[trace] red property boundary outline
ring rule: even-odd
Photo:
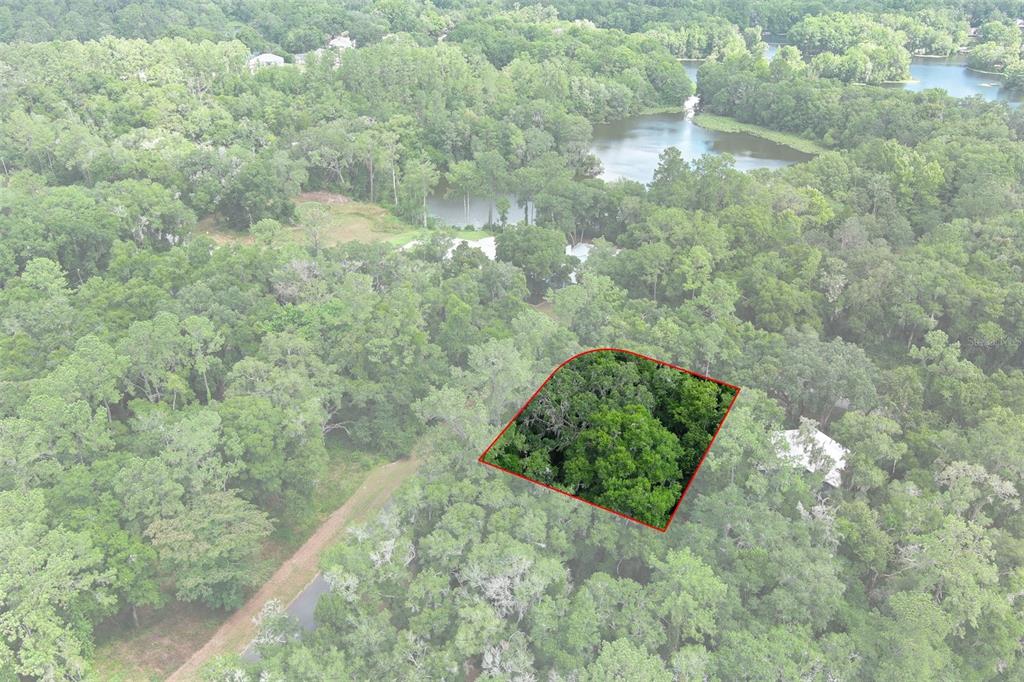
[[[665,533],[670,526],[685,496],[689,490],[728,416],[741,390],[740,387],[649,356],[626,349],[610,347],[602,347],[585,350],[572,356],[561,363],[554,369],[479,456],[478,462],[530,482],[534,484],[611,513],[634,523]],[[736,390],[707,447],[699,460],[682,493],[676,503],[665,526],[657,527],[554,487],[527,477],[518,473],[484,460],[485,456],[530,404],[557,372],[570,362],[584,355],[603,351],[612,351],[626,353]]]

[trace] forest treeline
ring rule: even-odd
[[[482,460],[658,528],[667,527],[670,517],[718,429],[736,393],[735,389],[626,352],[606,350],[587,353],[559,368],[485,454]]]
[[[399,1],[357,6],[372,17],[453,18],[446,40],[419,25],[390,24],[340,59],[249,72],[252,34],[193,33],[188,3],[153,3],[158,30],[137,40],[131,15],[109,26],[110,4],[83,3],[77,28],[49,5],[5,2],[0,20],[6,40],[0,56],[0,678],[96,679],[95,632],[125,630],[177,600],[231,609],[251,592],[267,534],[308,523],[310,494],[324,480],[328,454],[365,448],[395,459],[416,450],[423,468],[381,517],[347,535],[322,561],[331,587],[318,606],[318,629],[293,639],[294,623],[268,608],[255,664],[227,656],[206,672],[209,679],[755,679],[990,680],[1022,677],[1024,542],[1019,497],[1024,464],[1024,115],[1001,103],[891,90],[824,77],[810,56],[785,49],[767,63],[755,25],[789,28],[819,10],[802,2],[699,4],[729,30],[711,55],[653,24],[689,7],[612,2],[546,9],[527,5],[486,16],[484,3],[447,9]],[[553,367],[585,347],[626,347],[745,387],[670,532],[661,535],[480,465],[475,458]],[[693,88],[675,58],[715,56],[701,68],[699,94],[706,110],[818,140],[833,150],[786,170],[740,173],[721,155],[688,162],[668,149],[650,185],[602,182],[590,151],[591,123],[681,103]],[[487,197],[508,191],[533,202],[529,223],[499,230],[496,262],[465,246],[448,258],[444,231],[410,249],[351,243],[328,247],[281,238],[299,190],[326,190],[380,203],[420,223],[423,196],[443,178],[458,192]],[[840,488],[781,460],[778,431],[809,419],[850,450]],[[976,26],[1013,17],[1001,3],[905,3],[885,9],[901,16],[936,7]],[[252,240],[218,247],[194,231],[196,221],[215,212]],[[273,44],[301,25],[287,10],[266,28],[248,14],[230,15]],[[564,245],[582,238],[597,240],[585,265],[566,259]],[[889,25],[873,8],[851,1],[838,8]],[[316,25],[317,42],[346,25]]]

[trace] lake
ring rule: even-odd
[[[723,133],[699,127],[683,112],[636,116],[605,124],[594,124],[592,150],[603,166],[602,178],[606,180],[629,179],[644,183],[650,182],[662,151],[671,146],[679,147],[684,159],[692,161],[706,154],[732,154],[737,169],[745,171],[761,168],[775,169],[810,159],[810,155],[746,133]],[[947,58],[914,57],[911,65],[912,83],[887,85],[914,91],[941,87],[954,97],[980,95],[990,100],[1000,100],[1019,107],[1020,96],[1003,94],[999,77],[975,72],[966,68],[964,55]],[[431,215],[448,224],[479,227],[486,224],[489,212],[497,219],[497,211],[492,202],[475,198],[470,201],[468,221],[461,197],[446,198],[440,191],[428,199],[428,208]],[[508,220],[513,223],[522,219],[523,211],[512,196]],[[684,70],[695,81],[700,60],[683,60]],[[781,45],[775,43],[766,45],[765,56],[770,59]]]
[[[725,133],[705,129],[695,124],[687,114],[678,112],[636,116],[606,124],[598,124],[594,126],[591,152],[600,160],[604,170],[600,177],[605,180],[630,179],[646,184],[651,181],[661,152],[672,146],[678,147],[687,161],[695,160],[706,154],[732,154],[737,169],[745,171],[760,168],[778,168],[810,159],[812,155],[745,133]],[[429,214],[450,225],[481,227],[486,224],[489,214],[497,221],[498,213],[493,203],[485,199],[470,198],[468,220],[462,197],[445,197],[443,192],[436,192],[427,201]],[[513,195],[508,216],[510,224],[523,219],[523,211]]]
[[[628,179],[648,184],[652,179],[661,153],[669,147],[677,147],[685,160],[693,161],[706,154],[730,154],[735,158],[735,168],[745,171],[760,168],[779,168],[810,159],[812,155],[745,133],[726,133],[709,130],[696,125],[689,115],[680,112],[636,116],[612,123],[595,125],[591,152],[599,158],[605,171],[599,176],[606,180]]]
[[[988,100],[998,100],[1006,102],[1012,107],[1021,105],[1021,93],[1006,93],[1002,87],[1002,77],[973,71],[966,67],[966,58],[963,54],[944,58],[913,57],[910,67],[912,82],[903,84],[891,84],[896,87],[902,87],[911,91],[919,91],[931,88],[942,88],[950,95],[956,97],[965,97],[980,95]]]

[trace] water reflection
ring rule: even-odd
[[[703,129],[681,112],[640,116],[605,124],[595,125],[592,151],[600,160],[604,168],[602,179],[613,180],[624,178],[646,183],[651,181],[661,152],[671,146],[679,147],[684,159],[694,160],[703,155],[729,153],[735,157],[737,168],[744,171],[759,168],[779,168],[811,158],[808,154],[744,133],[722,133]],[[1012,108],[1021,105],[1021,94],[1004,92],[1001,77],[969,70],[963,54],[947,58],[914,57],[911,66],[912,82],[888,85],[914,91],[940,87],[954,97],[980,95],[989,100],[1006,101]],[[470,199],[468,217],[461,197],[444,197],[442,188],[427,201],[430,214],[448,224],[479,227],[486,224],[489,216],[496,222],[499,214],[494,202],[477,198]],[[513,223],[523,220],[524,212],[514,197],[509,197],[508,222]],[[690,78],[695,81],[701,60],[683,60],[682,64]],[[765,48],[765,57],[771,59],[782,45],[770,42]]]
[[[920,91],[932,88],[942,88],[950,95],[956,97],[965,97],[980,95],[986,99],[1004,101],[1013,106],[1020,106],[1021,94],[1008,92],[1002,87],[1003,81],[1001,76],[977,72],[966,67],[966,58],[963,54],[950,57],[940,58],[914,57],[910,67],[912,82],[904,84],[893,84],[911,91]]]
[[[479,227],[486,225],[490,219],[493,223],[500,223],[500,212],[494,201],[476,197],[470,197],[467,211],[462,197],[456,196],[449,197],[445,196],[445,189],[441,186],[434,194],[427,198],[427,206],[429,215],[438,219],[447,225]],[[509,207],[507,214],[507,220],[510,225],[522,221],[525,216],[525,211],[515,195],[508,195]]]
[[[595,125],[592,151],[601,161],[604,171],[601,177],[606,180],[629,179],[644,183],[651,182],[661,153],[669,147],[677,147],[687,161],[695,160],[706,154],[731,154],[735,159],[736,168],[743,171],[759,168],[778,168],[811,159],[811,155],[746,133],[724,133],[705,129],[695,124],[691,118],[682,113],[667,113],[633,117],[608,124]]]

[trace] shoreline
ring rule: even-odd
[[[964,67],[966,69],[973,72],[988,75],[997,76],[1003,78],[1005,73],[999,72],[988,71],[971,67],[970,67],[965,64]]]
[[[639,111],[635,116],[640,116],[675,113],[685,113],[684,107],[672,105],[648,107]],[[613,123],[616,121],[608,121],[603,124]]]
[[[742,132],[785,146],[802,153],[814,156],[821,154],[830,150],[814,141],[793,134],[777,131],[754,124],[744,123],[730,117],[706,113],[696,113],[693,118],[694,123],[699,126],[712,131],[731,133]]]

